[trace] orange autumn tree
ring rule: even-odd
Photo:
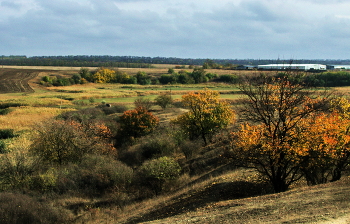
[[[119,139],[124,141],[128,141],[134,138],[136,138],[149,134],[155,130],[158,127],[159,123],[159,118],[155,116],[145,108],[143,107],[137,107],[136,109],[132,110],[125,111],[124,114],[119,117],[120,128],[119,135]]]
[[[334,111],[333,113],[321,113],[315,116],[311,116],[303,120],[299,125],[298,141],[294,145],[293,149],[299,157],[298,161],[301,165],[301,169],[309,185],[312,185],[339,180],[342,173],[348,164],[350,153],[350,135],[349,130],[350,124],[350,120],[341,116],[342,115]]]
[[[241,126],[241,130],[232,134],[233,138],[231,150],[232,155],[244,166],[255,168],[271,182],[275,192],[279,192],[287,190],[290,185],[302,177],[298,156],[293,148],[298,139],[298,133],[297,129],[300,122],[304,119],[323,108],[327,100],[327,96],[320,97],[318,93],[298,84],[293,84],[289,81],[292,74],[281,75],[278,79],[262,75],[240,85],[240,89],[247,98],[243,105],[241,117],[247,122]]]
[[[181,126],[189,135],[190,139],[202,138],[206,146],[207,145],[213,134],[217,131],[233,123],[235,114],[234,112],[229,104],[219,99],[219,92],[206,89],[201,91],[195,92],[191,92],[187,94],[182,96],[182,103],[184,107],[189,109],[189,111],[177,117],[173,122]]]

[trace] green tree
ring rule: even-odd
[[[73,82],[74,80],[74,84],[81,84],[81,80],[82,78],[80,74],[74,74],[72,77]]]
[[[155,98],[155,104],[160,106],[163,110],[167,108],[167,107],[173,103],[173,100],[171,95],[169,94],[162,94]]]
[[[175,72],[173,68],[169,68],[168,70],[168,74],[174,74]]]
[[[196,69],[195,67],[192,73],[190,73],[190,75],[194,80],[196,84],[206,82],[208,81],[208,77],[205,76],[206,73],[204,69],[202,68],[197,67]]]
[[[195,92],[191,92],[183,96],[182,97],[182,103],[189,111],[177,117],[173,122],[180,125],[184,130],[188,132],[190,139],[193,139],[201,137],[206,145],[211,138],[214,133],[219,130],[233,123],[235,114],[228,103],[219,100],[219,92],[206,89],[197,93]]]
[[[81,68],[79,72],[79,74],[83,79],[91,82],[92,81],[91,77],[92,75],[88,68]]]
[[[177,83],[177,76],[174,74],[164,74],[159,78],[159,82],[162,84],[173,84]]]
[[[143,85],[147,85],[151,84],[151,78],[144,72],[139,71],[136,75],[137,81],[137,83]]]

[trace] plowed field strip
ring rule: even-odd
[[[34,92],[34,91],[28,83],[28,81],[36,77],[39,73],[40,72],[34,71],[30,72],[22,71],[16,71],[12,70],[8,71],[5,70],[0,72],[0,93],[5,93],[26,92]]]

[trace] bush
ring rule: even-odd
[[[0,181],[1,185],[0,186],[1,190],[7,190],[12,189],[10,190],[18,189],[20,190],[29,189],[31,181],[31,175],[36,171],[38,164],[34,159],[23,153],[18,153],[18,152],[11,155],[7,154],[1,158],[0,163]]]
[[[200,152],[201,148],[202,145],[200,141],[196,140],[198,141],[187,141],[183,142],[180,146],[180,150],[182,151],[186,158],[187,159],[191,159]]]
[[[14,135],[14,130],[12,129],[0,129],[0,139],[7,139],[16,137],[15,133]]]
[[[92,120],[97,119],[103,118],[105,114],[104,113],[101,109],[101,108],[97,107],[99,108],[89,108],[83,109],[76,111],[70,111],[63,113],[57,117],[66,120],[74,120],[80,122],[80,123],[89,122]]]
[[[147,98],[141,97],[137,97],[139,98],[135,99],[134,104],[136,108],[141,107],[145,108],[146,110],[150,110],[150,108],[151,108],[153,104],[151,100]]]
[[[175,179],[180,175],[181,169],[181,168],[177,161],[173,158],[164,156],[156,159],[146,161],[140,168],[141,172],[144,176],[161,180],[171,179]]]
[[[0,140],[0,154],[7,153],[8,151],[7,152],[7,147],[6,143],[2,140]]]
[[[35,191],[46,192],[48,192],[54,190],[57,184],[58,175],[56,170],[52,168],[51,168],[42,173],[35,175],[31,178],[31,181],[30,188]]]
[[[9,108],[4,108],[6,109],[0,109],[0,115],[4,115],[8,114],[13,111],[13,110]]]
[[[162,94],[155,98],[155,104],[160,106],[163,110],[168,107],[168,106],[172,104],[173,100],[171,95],[169,94]]]
[[[152,84],[151,83],[151,77],[149,76],[144,72],[139,71],[134,77],[136,77],[137,83],[137,84],[146,85]]]
[[[38,201],[32,198],[27,195],[15,193],[0,193],[0,224],[24,224],[35,223],[35,224],[66,223],[68,220],[66,216],[56,210],[52,207],[44,203]]]
[[[180,176],[181,168],[177,161],[172,158],[168,157],[161,157],[156,159],[155,159],[144,162],[142,166],[141,166],[139,170],[139,174],[143,177],[144,181],[154,190],[156,194],[158,194],[162,191],[163,187],[163,185],[167,180],[171,180],[175,179]]]
[[[218,81],[221,82],[230,83],[237,84],[239,81],[239,77],[237,75],[231,74],[232,75],[226,74],[228,75],[223,75],[219,76]]]
[[[64,185],[62,180],[58,182],[60,185],[58,186],[61,191],[73,190],[76,188],[81,192],[89,196],[96,195],[102,195],[114,189],[124,190],[131,182],[133,178],[133,169],[129,167],[123,163],[119,161],[107,156],[95,155],[86,155],[82,160],[81,164],[71,164],[66,170],[66,176],[62,176],[61,179],[66,179],[64,183],[70,183],[71,186]],[[67,189],[67,187],[73,189]]]
[[[40,157],[44,162],[55,163],[61,165],[70,162],[79,162],[84,155],[89,153],[100,154],[106,154],[115,153],[115,149],[108,143],[112,137],[112,135],[108,127],[103,124],[91,122],[81,123],[72,120],[64,121],[55,120],[57,121],[52,121],[37,127],[36,134],[33,139],[30,149],[32,153]]]
[[[167,135],[157,136],[152,135],[146,143],[141,144],[140,149],[143,158],[145,159],[149,159],[162,156],[171,156],[174,152],[176,148],[176,146]]]
[[[14,107],[27,106],[26,104],[18,103],[13,103],[9,102],[7,103],[1,103],[0,105],[0,109],[4,109],[12,107]]]
[[[159,82],[162,84],[169,84],[169,83],[173,84],[177,83],[177,76],[172,74],[168,75],[169,74],[164,74],[159,78]]]

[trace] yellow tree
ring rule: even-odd
[[[242,126],[241,130],[233,134],[233,139],[232,152],[239,162],[245,161],[243,165],[255,168],[262,174],[268,178],[276,192],[286,191],[290,185],[302,177],[300,170],[300,164],[296,162],[298,157],[293,149],[295,142],[298,141],[297,131],[298,125],[301,121],[317,111],[322,109],[328,97],[316,97],[318,94],[301,85],[293,84],[288,81],[292,77],[288,74],[277,79],[262,76],[241,85],[240,90],[247,96],[247,100],[243,103],[242,114],[242,118],[250,122]]]
[[[206,89],[198,92],[191,92],[187,94],[182,96],[182,102],[183,106],[189,109],[189,111],[177,117],[173,122],[181,126],[189,135],[191,140],[193,139],[201,137],[206,145],[214,133],[219,130],[225,127],[234,122],[235,114],[228,103],[224,102],[219,99],[219,92]]]
[[[111,82],[116,79],[116,72],[114,70],[108,69],[101,67],[103,68],[99,68],[97,72],[92,76],[93,81],[97,83],[107,83]]]

